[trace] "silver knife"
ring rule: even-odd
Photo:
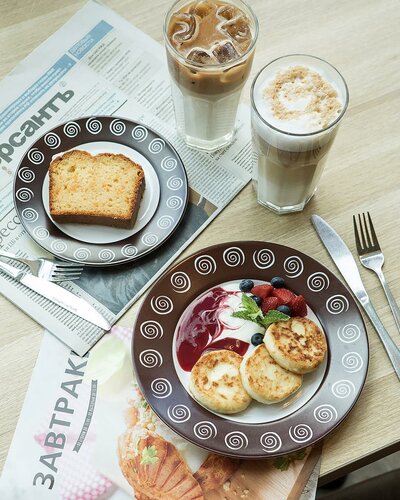
[[[318,215],[312,215],[311,219],[312,223],[322,242],[351,290],[369,318],[382,342],[395,371],[400,380],[400,350],[393,341],[380,320],[371,302],[363,284],[361,278],[357,265],[349,249],[340,237],[328,223]]]
[[[69,311],[95,325],[103,329],[108,331],[111,327],[108,321],[90,304],[85,300],[76,296],[71,292],[53,283],[25,272],[6,263],[0,262],[0,269],[10,276],[34,291],[48,299],[63,308]]]

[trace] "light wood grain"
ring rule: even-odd
[[[316,196],[302,213],[279,217],[257,205],[251,186],[243,190],[224,211],[189,248],[184,255],[208,245],[231,240],[259,239],[292,246],[316,258],[334,272],[336,270],[310,224],[310,215],[317,212],[334,226],[355,254],[351,215],[368,209],[372,214],[386,259],[385,270],[394,295],[400,302],[399,258],[400,234],[398,220],[400,193],[400,167],[398,139],[400,135],[400,34],[400,11],[397,0],[374,1],[370,0],[306,0],[270,2],[263,0],[251,0],[251,4],[260,19],[260,34],[251,79],[262,66],[275,57],[296,52],[313,54],[324,58],[339,68],[348,82],[350,93],[350,106],[334,145]],[[377,456],[400,448],[399,410],[400,406],[400,386],[375,332],[367,321],[371,352],[371,362],[366,386],[357,405],[343,424],[326,440],[323,452],[321,470],[322,477],[333,477]],[[0,464],[2,468],[39,348],[42,329],[4,298],[0,297],[1,334],[0,339]],[[76,0],[64,1],[0,0],[0,78],[4,76],[35,47],[62,25],[85,2]],[[135,0],[106,0],[105,3],[155,39],[161,41],[162,14],[171,2],[161,0],[146,2]],[[375,276],[362,268],[361,274],[379,314],[395,341],[400,345],[400,338],[382,291]],[[138,303],[120,321],[121,325],[132,326]],[[248,101],[249,82],[244,89],[243,101]]]

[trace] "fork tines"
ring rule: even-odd
[[[358,224],[355,216],[353,214],[353,221],[357,250],[359,254],[369,253],[375,251],[380,251],[380,247],[374,228],[370,214],[367,211],[368,221],[365,213],[358,214]]]

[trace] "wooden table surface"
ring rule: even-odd
[[[205,246],[231,240],[266,240],[294,247],[314,257],[337,274],[336,269],[319,240],[310,223],[310,215],[316,212],[332,224],[355,254],[355,246],[352,230],[352,214],[369,210],[373,217],[386,261],[386,275],[395,297],[400,301],[399,257],[400,231],[397,218],[400,207],[400,161],[399,157],[400,117],[400,8],[397,0],[374,1],[370,0],[306,0],[270,2],[263,0],[250,0],[260,22],[260,34],[250,82],[260,67],[278,56],[291,53],[307,53],[322,57],[337,67],[347,80],[350,92],[350,106],[341,126],[316,195],[302,213],[280,216],[273,214],[257,204],[251,186],[247,186],[182,255],[186,255]],[[370,367],[366,384],[358,403],[347,419],[324,443],[320,481],[325,482],[375,459],[400,449],[400,384],[374,330],[367,321],[371,352]],[[5,460],[40,346],[43,329],[6,299],[0,295],[1,336],[0,342],[0,471]],[[85,2],[81,0],[0,0],[0,78],[4,76],[33,49],[69,19]],[[107,5],[161,43],[162,14],[170,3],[166,0],[154,0],[150,3],[137,0],[104,0]],[[378,281],[373,273],[362,267],[361,275],[380,317],[395,341],[400,345],[400,337]],[[119,325],[132,326],[139,302],[120,320]],[[248,102],[249,82],[243,92],[243,100]]]

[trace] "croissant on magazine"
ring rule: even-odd
[[[118,447],[119,463],[122,472],[128,482],[132,486],[136,500],[199,500],[204,499],[206,493],[223,485],[233,474],[239,466],[239,461],[210,453],[195,473],[190,470],[182,455],[174,444],[157,433],[163,433],[163,424],[153,412],[143,398],[138,389],[135,389],[135,399],[130,402],[130,406],[127,412],[127,430],[119,439]],[[173,433],[167,429],[167,435],[173,439]]]

